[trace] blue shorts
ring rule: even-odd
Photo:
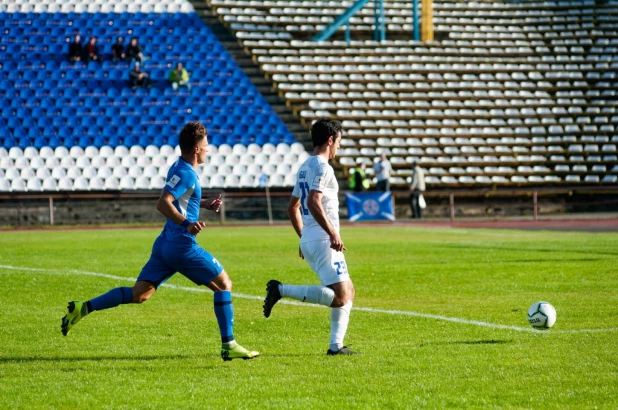
[[[151,256],[149,260],[143,268],[136,281],[147,281],[153,284],[157,288],[177,272],[179,272],[198,285],[206,285],[216,278],[224,269],[217,259],[208,252],[202,248],[195,242],[170,242],[159,236],[154,243]]]

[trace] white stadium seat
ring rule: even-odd
[[[235,188],[239,187],[240,181],[240,177],[236,175],[226,175],[223,187],[226,188]]]
[[[31,168],[23,168],[20,173],[20,177],[26,181],[27,181],[32,178],[35,178],[35,173],[33,169]]]
[[[113,168],[121,165],[121,157],[120,157],[116,155],[112,155],[112,156],[107,157],[106,161],[106,165],[109,167]]]
[[[58,146],[54,151],[54,154],[56,158],[61,159],[65,157],[69,156],[69,151],[66,147],[62,146]]]
[[[88,189],[95,191],[99,191],[103,189],[103,186],[105,182],[102,177],[93,177],[95,178],[90,178],[88,181]]]
[[[125,176],[121,178],[119,185],[120,189],[132,190],[135,189],[135,181],[132,177],[128,176]]]
[[[89,158],[93,158],[99,155],[99,150],[97,147],[93,146],[87,146],[84,151],[84,155]]]
[[[114,150],[112,147],[108,146],[102,146],[99,151],[99,156],[106,158],[110,156],[114,155]]]
[[[32,147],[26,147],[23,152],[23,156],[26,158],[31,159],[39,156],[38,151],[36,148]]]
[[[150,189],[152,189],[161,190],[164,186],[166,182],[165,178],[160,176],[154,176],[151,178],[150,185]]]
[[[117,146],[114,150],[114,154],[120,158],[122,158],[129,155],[129,150],[127,147],[120,145],[121,146]]]
[[[9,150],[8,155],[10,158],[15,159],[21,157],[23,157],[23,151],[21,148],[17,147],[11,147]]]
[[[14,163],[15,168],[19,169],[20,170],[25,169],[30,167],[30,162],[28,158],[21,156],[22,157],[15,158]]]
[[[73,190],[73,183],[71,179],[67,177],[63,177],[58,180],[58,182],[57,187],[59,191],[69,191]]]
[[[82,176],[82,170],[75,166],[70,166],[72,167],[67,168],[66,172],[66,176],[72,179],[74,179],[80,176]]]
[[[118,166],[120,167],[115,167],[112,172],[112,175],[118,178],[121,178],[127,175],[128,174],[128,170],[127,168],[123,166]]]
[[[157,155],[159,155],[160,150],[159,147],[158,147],[154,145],[148,145],[145,149],[144,154],[151,158],[152,158]]]
[[[0,192],[5,192],[10,191],[11,187],[11,182],[3,177],[0,177]]]
[[[27,190],[36,192],[37,191],[41,191],[42,189],[41,181],[37,178],[29,178],[27,181]]]
[[[44,179],[42,185],[42,189],[45,191],[56,191],[57,189],[57,183],[55,179],[50,177]]]
[[[105,179],[104,185],[104,189],[109,190],[115,190],[119,189],[119,182],[118,178],[113,176],[110,176]]]
[[[128,169],[128,175],[134,178],[136,178],[143,175],[143,169],[142,167],[138,165],[134,165]]]
[[[79,146],[72,146],[69,152],[69,156],[75,159],[84,156],[84,149]]]
[[[103,166],[105,167],[100,167],[97,172],[97,175],[102,178],[105,179],[111,176],[112,176],[112,168],[108,166]]]
[[[138,176],[135,180],[135,189],[150,189],[150,178],[146,176]]]
[[[17,178],[11,181],[11,191],[20,192],[26,191],[26,186],[24,181],[20,178]]]
[[[224,186],[225,180],[223,176],[219,175],[214,175],[210,177],[208,185],[209,188],[223,188]]]
[[[246,174],[241,176],[240,175],[239,187],[255,187],[256,185],[256,179],[254,175]]]
[[[36,172],[36,177],[42,179],[43,181],[46,177],[47,178],[51,177],[51,173],[49,169],[45,167],[40,167]],[[1,170],[0,171],[0,176],[3,176]]]

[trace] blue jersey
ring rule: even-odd
[[[179,213],[186,217],[191,222],[195,222],[199,220],[199,216],[201,195],[201,188],[198,174],[193,167],[180,157],[169,169],[166,182],[164,189],[173,195],[174,199],[173,204]],[[195,237],[189,233],[185,227],[167,219],[163,232],[163,236],[167,241],[177,242],[196,241]]]

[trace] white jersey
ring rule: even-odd
[[[339,233],[339,208],[338,191],[339,187],[332,168],[325,159],[319,156],[311,156],[302,165],[297,174],[297,181],[293,191],[292,195],[300,199],[303,225],[301,242],[306,242],[316,240],[330,239],[325,230],[319,225],[310,212],[307,205],[308,198],[310,190],[320,191],[323,195],[321,202],[327,218],[335,230]]]

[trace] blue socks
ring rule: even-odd
[[[229,344],[234,343],[233,327],[234,315],[232,301],[232,296],[230,291],[218,291],[214,293],[214,309],[217,319],[221,335],[222,343]],[[89,312],[107,309],[115,307],[121,304],[127,304],[132,303],[132,288],[128,287],[119,287],[112,290],[87,302]]]
[[[133,298],[132,293],[132,287],[120,287],[111,290],[104,294],[88,301],[89,313],[93,311],[97,311],[115,307],[121,304],[127,304],[131,303]]]
[[[229,343],[234,341],[233,330],[233,315],[234,317],[231,295],[231,291],[218,291],[214,293],[214,310],[219,325],[222,343]]]

